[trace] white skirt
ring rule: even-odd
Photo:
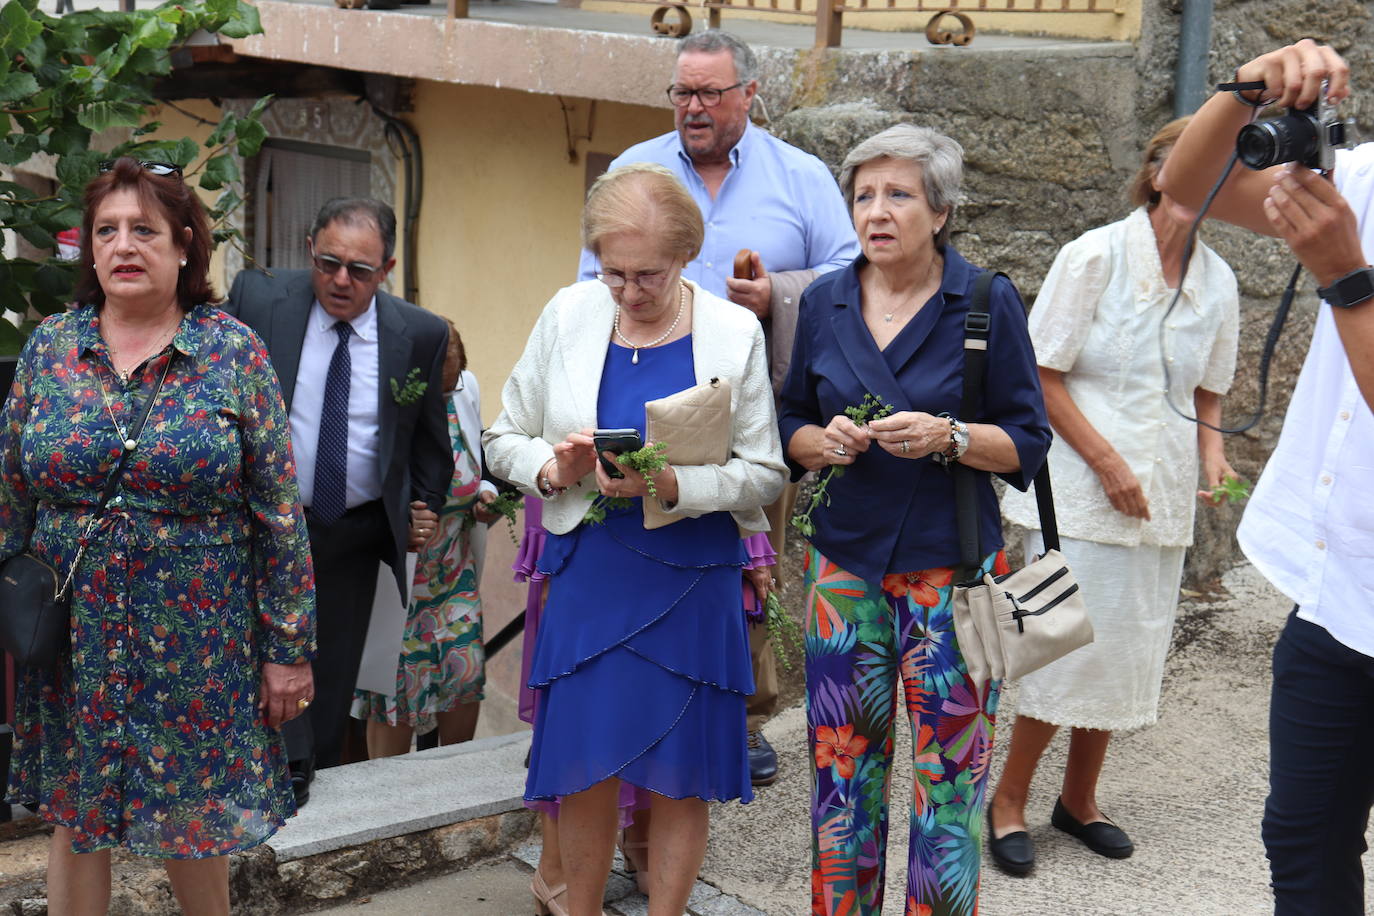
[[[1056,725],[1117,731],[1155,724],[1164,667],[1176,614],[1185,552],[1185,547],[1145,545],[1129,547],[1061,537],[1061,550],[1079,583],[1094,629],[1094,642],[1021,679],[1016,713]],[[1030,531],[1025,540],[1027,557],[1043,552],[1040,531]]]

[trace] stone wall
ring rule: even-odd
[[[953,243],[975,263],[998,266],[1012,277],[1030,303],[1059,247],[1091,228],[1119,219],[1131,210],[1125,192],[1147,137],[1172,117],[1172,91],[1179,23],[1178,0],[1147,2],[1141,39],[1136,45],[1100,44],[964,53],[950,49],[873,53],[836,53],[825,58],[763,53],[763,79],[773,132],[836,166],[854,143],[895,122],[932,126],[964,145],[966,201],[955,217]],[[1350,59],[1357,85],[1374,80],[1371,3],[1255,0],[1218,0],[1213,29],[1212,83],[1230,79],[1236,65],[1272,48],[1308,35],[1330,42]],[[1213,222],[1202,235],[1235,269],[1241,293],[1242,327],[1237,376],[1224,410],[1227,425],[1238,425],[1258,407],[1258,361],[1266,331],[1295,260],[1281,243]],[[1249,432],[1228,437],[1228,455],[1237,472],[1254,481],[1273,447],[1309,340],[1317,302],[1307,276],[1272,364],[1265,417]],[[1185,578],[1193,586],[1212,581],[1240,557],[1234,534],[1241,507],[1200,510],[1194,545]],[[1374,136],[1374,105],[1366,92],[1343,106],[1345,115],[1355,117],[1364,136]]]

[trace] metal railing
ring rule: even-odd
[[[975,26],[969,13],[1056,13],[1125,15],[1124,0],[816,0],[813,7],[803,6],[802,0],[698,0],[688,3],[666,3],[662,0],[619,0],[623,2],[654,6],[649,25],[654,32],[669,37],[688,35],[692,28],[692,11],[705,11],[708,28],[720,28],[722,11],[729,10],[784,14],[815,19],[816,48],[840,47],[844,15],[877,12],[896,13],[932,13],[925,29],[926,38],[933,44],[968,45],[974,37]],[[468,17],[468,0],[447,0],[449,17]],[[947,18],[952,18],[960,27],[959,31],[943,26]]]

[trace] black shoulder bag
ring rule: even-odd
[[[44,668],[51,666],[58,658],[62,648],[70,642],[70,586],[90,537],[121,480],[132,451],[126,448],[106,483],[93,518],[84,535],[64,579],[59,580],[59,574],[52,566],[28,551],[11,558],[0,565],[0,646],[13,657],[17,666]],[[155,389],[145,402],[129,437],[138,440],[176,355],[175,350],[169,358]]]

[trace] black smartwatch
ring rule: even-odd
[[[1318,295],[1331,306],[1339,308],[1351,308],[1374,298],[1374,268],[1364,267],[1349,273],[1335,281],[1331,286],[1317,289]]]

